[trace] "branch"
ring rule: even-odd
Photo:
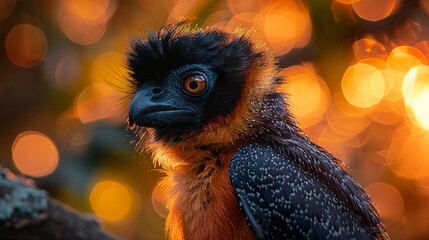
[[[101,230],[99,225],[95,220],[85,216],[54,200],[50,199],[45,191],[36,188],[32,180],[16,176],[8,170],[0,167],[0,227],[1,239],[20,240],[28,239],[35,240],[49,239],[70,240],[78,240],[95,239],[108,240],[117,239]]]

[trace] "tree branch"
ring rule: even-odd
[[[106,240],[117,239],[102,230],[96,220],[79,213],[60,203],[48,197],[47,192],[36,188],[32,180],[17,176],[8,170],[0,167],[0,231],[1,239],[22,240],[26,239],[37,240],[47,239],[72,240],[79,240],[96,239]]]

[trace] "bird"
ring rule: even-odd
[[[287,82],[287,77],[282,75],[278,60],[268,46],[256,35],[254,30],[241,28],[229,29],[213,26],[202,28],[197,26],[193,19],[182,19],[167,24],[158,30],[137,36],[130,41],[125,64],[128,70],[127,83],[130,87],[128,125],[133,130],[134,142],[138,151],[150,153],[155,164],[160,166],[166,174],[158,183],[165,197],[168,214],[165,225],[166,236],[171,239],[389,239],[382,220],[372,200],[354,178],[346,166],[325,149],[312,142],[304,133],[290,111],[290,103],[283,87]]]

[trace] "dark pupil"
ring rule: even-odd
[[[197,81],[191,81],[189,84],[189,88],[194,90],[198,88],[198,85]]]

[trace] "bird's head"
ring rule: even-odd
[[[274,57],[265,45],[255,39],[250,32],[239,29],[231,32],[217,28],[209,28],[203,29],[192,27],[192,22],[185,20],[165,26],[157,32],[150,33],[145,37],[140,37],[132,41],[127,60],[133,91],[129,114],[129,125],[150,129],[155,138],[169,142],[173,142],[199,135],[200,141],[205,141],[209,143],[217,141],[233,141],[243,135],[251,121],[255,120],[253,116],[258,101],[266,94],[276,88],[278,77],[278,68]]]

